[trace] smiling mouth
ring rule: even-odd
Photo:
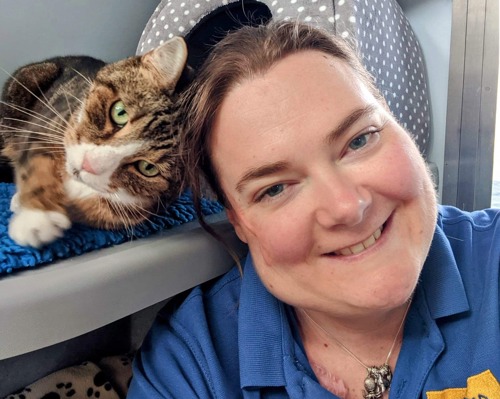
[[[384,226],[381,226],[365,240],[352,246],[346,247],[328,254],[328,255],[343,256],[355,255],[360,253],[374,245],[381,235],[384,228]]]

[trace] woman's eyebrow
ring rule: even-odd
[[[243,190],[245,185],[250,181],[254,179],[267,176],[284,170],[288,167],[288,163],[280,161],[273,163],[264,165],[256,168],[252,168],[247,171],[239,180],[236,186],[236,189],[240,194]]]
[[[236,189],[240,194],[243,190],[245,185],[251,180],[271,175],[283,171],[288,167],[288,163],[280,161],[279,162],[263,165],[259,167],[250,169],[239,179],[236,185]],[[357,109],[343,119],[339,126],[329,133],[326,139],[327,143],[331,144],[336,139],[340,136],[361,118],[372,113],[378,108],[377,104],[370,104],[363,108]]]
[[[370,104],[365,107],[357,109],[354,111],[341,121],[341,122],[333,131],[329,133],[325,140],[327,144],[331,144],[337,139],[345,132],[355,123],[362,118],[375,112],[378,108],[377,104]]]

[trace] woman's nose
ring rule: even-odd
[[[372,197],[370,191],[364,185],[349,177],[336,174],[329,174],[328,178],[323,179],[318,183],[319,187],[315,192],[313,200],[316,204],[315,211],[317,222],[325,228],[330,228],[337,225],[354,226],[362,221],[366,210],[370,205],[372,201]]]

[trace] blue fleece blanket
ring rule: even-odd
[[[108,247],[129,241],[133,238],[142,238],[163,230],[194,220],[196,216],[193,204],[189,193],[184,193],[160,215],[154,217],[133,229],[133,237],[125,229],[116,231],[96,229],[81,225],[75,225],[67,231],[64,237],[40,249],[19,246],[8,237],[8,222],[11,216],[10,207],[11,198],[15,192],[15,184],[0,183],[0,275],[22,269],[36,267],[60,259],[68,258],[98,249]],[[224,208],[217,202],[204,199],[202,203],[202,211],[206,216],[221,212]]]

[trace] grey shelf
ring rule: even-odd
[[[201,229],[198,224],[193,222],[151,237],[104,249],[35,269],[0,278],[0,361],[44,348],[85,334],[160,302],[196,285],[223,274],[234,263],[222,245]],[[229,223],[219,215],[215,224],[229,242],[238,245]]]

